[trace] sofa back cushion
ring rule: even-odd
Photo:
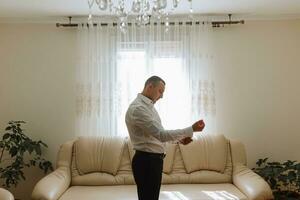
[[[223,173],[225,169],[227,159],[228,143],[227,139],[222,135],[204,134],[200,134],[198,138],[188,145],[180,145],[180,149],[182,156],[184,165],[187,173],[190,173],[201,170],[210,170],[218,172]]]
[[[79,173],[81,175],[93,172],[102,172],[107,173],[112,175],[116,175],[118,171],[120,164],[124,147],[125,142],[123,138],[115,137],[80,137],[74,144],[76,166]]]
[[[134,184],[134,179],[132,173],[131,166],[131,162],[129,157],[129,153],[127,145],[124,145],[124,147],[118,171],[116,175],[108,174],[110,173],[100,172],[94,172],[86,174],[80,175],[76,166],[75,157],[76,157],[75,152],[76,151],[73,151],[72,160],[72,176],[71,185],[74,186],[94,186],[115,185],[127,185]]]
[[[162,181],[164,184],[207,183],[232,183],[232,163],[231,150],[229,140],[225,139],[223,135],[206,135],[204,134],[193,142],[186,146],[175,144],[168,144],[166,150],[167,155],[164,160],[163,173],[163,177]],[[134,184],[134,179],[132,174],[131,163],[134,152],[129,139],[119,138],[89,138],[81,137],[73,143],[72,154],[71,168],[72,178],[71,185],[115,185]],[[224,169],[222,167],[224,160]]]

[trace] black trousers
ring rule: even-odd
[[[132,168],[135,181],[137,185],[138,199],[141,200],[158,200],[159,198],[160,189],[162,176],[163,165],[163,161],[164,155],[162,154],[149,153],[140,151],[136,151],[132,161]]]

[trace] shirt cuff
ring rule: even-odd
[[[193,129],[191,125],[190,127],[188,127],[184,129],[184,134],[185,132],[186,137],[193,137]]]

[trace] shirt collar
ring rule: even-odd
[[[139,92],[138,97],[144,101],[147,105],[153,105],[153,101],[147,97],[140,93]]]

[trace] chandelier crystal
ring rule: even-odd
[[[178,6],[181,0],[169,0],[170,2],[167,0],[131,0],[131,7],[129,8],[125,7],[125,0],[87,0],[90,10],[89,19],[90,21],[92,16],[91,14],[91,10],[93,6],[97,6],[101,11],[108,11],[112,14],[118,17],[121,30],[126,32],[127,24],[127,20],[128,16],[135,16],[135,21],[138,26],[146,25],[150,22],[150,18],[155,18],[159,20],[164,17],[168,18],[168,17]],[[193,12],[192,7],[192,0],[187,0],[190,4],[190,14]],[[172,3],[171,6],[168,7],[168,3]]]

